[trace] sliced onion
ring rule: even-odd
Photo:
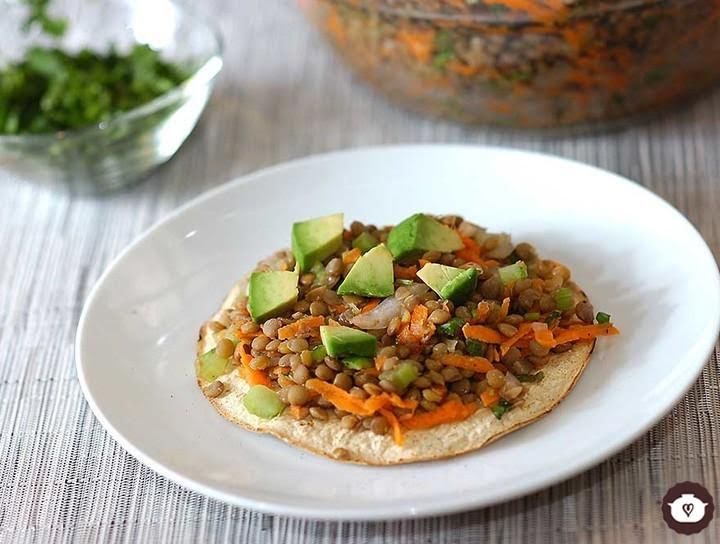
[[[447,351],[450,353],[454,353],[456,349],[456,347],[459,341],[456,339],[449,339],[445,341],[445,343],[447,347]]]
[[[401,315],[404,308],[400,301],[393,297],[389,297],[384,300],[376,307],[366,313],[358,315],[351,319],[352,324],[362,329],[369,330],[383,329],[387,327],[392,319]]]

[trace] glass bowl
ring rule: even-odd
[[[77,0],[51,2],[51,14],[65,17],[69,22],[68,32],[60,43],[65,49],[76,50],[85,47],[104,52],[113,44],[122,52],[136,43],[146,44],[161,52],[164,59],[183,64],[193,70],[192,76],[178,87],[139,107],[120,114],[106,122],[78,129],[54,133],[0,136],[0,168],[20,178],[81,193],[103,193],[129,184],[140,179],[155,167],[171,158],[194,128],[209,98],[215,79],[222,66],[221,52],[222,46],[218,31],[200,17],[171,0],[99,0],[91,2]],[[0,19],[0,32],[4,37],[0,45],[0,65],[19,59],[27,48],[36,44],[54,44],[35,32],[25,35],[20,30],[26,11],[22,5],[2,5],[7,14]]]
[[[302,7],[346,63],[371,86],[410,109],[459,121],[517,127],[544,128],[617,123],[621,120],[654,113],[709,88],[720,79],[720,0],[299,0]]]

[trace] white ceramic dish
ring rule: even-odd
[[[538,490],[593,466],[630,443],[668,412],[696,380],[717,337],[720,317],[720,287],[716,263],[699,234],[675,209],[638,185],[605,171],[559,158],[510,150],[456,146],[407,146],[341,152],[288,163],[233,181],[191,202],[143,235],[116,259],[92,291],[80,321],[76,346],[77,368],[82,387],[95,414],[116,440],[142,462],[185,487],[234,504],[275,514],[330,519],[377,519],[445,513],[489,505]],[[504,230],[537,246],[541,254],[567,263],[598,309],[611,313],[623,335],[600,341],[588,368],[570,396],[549,416],[479,451],[449,460],[374,469],[335,462],[297,450],[271,437],[247,432],[219,417],[195,385],[193,358],[198,326],[217,308],[226,292],[258,259],[287,244],[292,221],[338,211],[367,222],[394,223],[418,210],[436,213],[457,213],[494,230]]]

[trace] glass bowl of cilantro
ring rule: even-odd
[[[192,131],[208,101],[217,75],[222,67],[221,40],[216,29],[199,16],[172,0],[0,0],[0,7],[5,12],[0,20],[0,150],[0,169],[20,178],[64,188],[74,193],[104,193],[130,184],[144,177],[154,168],[172,157]]]

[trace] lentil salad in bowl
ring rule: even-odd
[[[716,31],[720,15],[719,0],[305,0],[301,3],[309,17],[348,66],[374,88],[409,109],[462,122],[529,128],[616,124],[622,120],[650,114],[679,103],[713,86],[720,78],[720,63],[707,61],[720,57],[720,34]]]
[[[434,216],[417,213],[393,227],[379,228],[356,221],[344,229],[342,213],[294,223],[292,230],[292,250],[282,250],[260,262],[252,273],[233,288],[218,312],[201,327],[197,349],[196,370],[198,384],[220,415],[250,430],[270,433],[296,446],[338,460],[381,466],[448,457],[475,450],[548,413],[569,393],[587,364],[597,337],[619,334],[607,313],[596,312],[584,293],[571,279],[570,269],[556,261],[540,258],[530,243],[513,244],[508,234],[494,234],[458,216]]]

